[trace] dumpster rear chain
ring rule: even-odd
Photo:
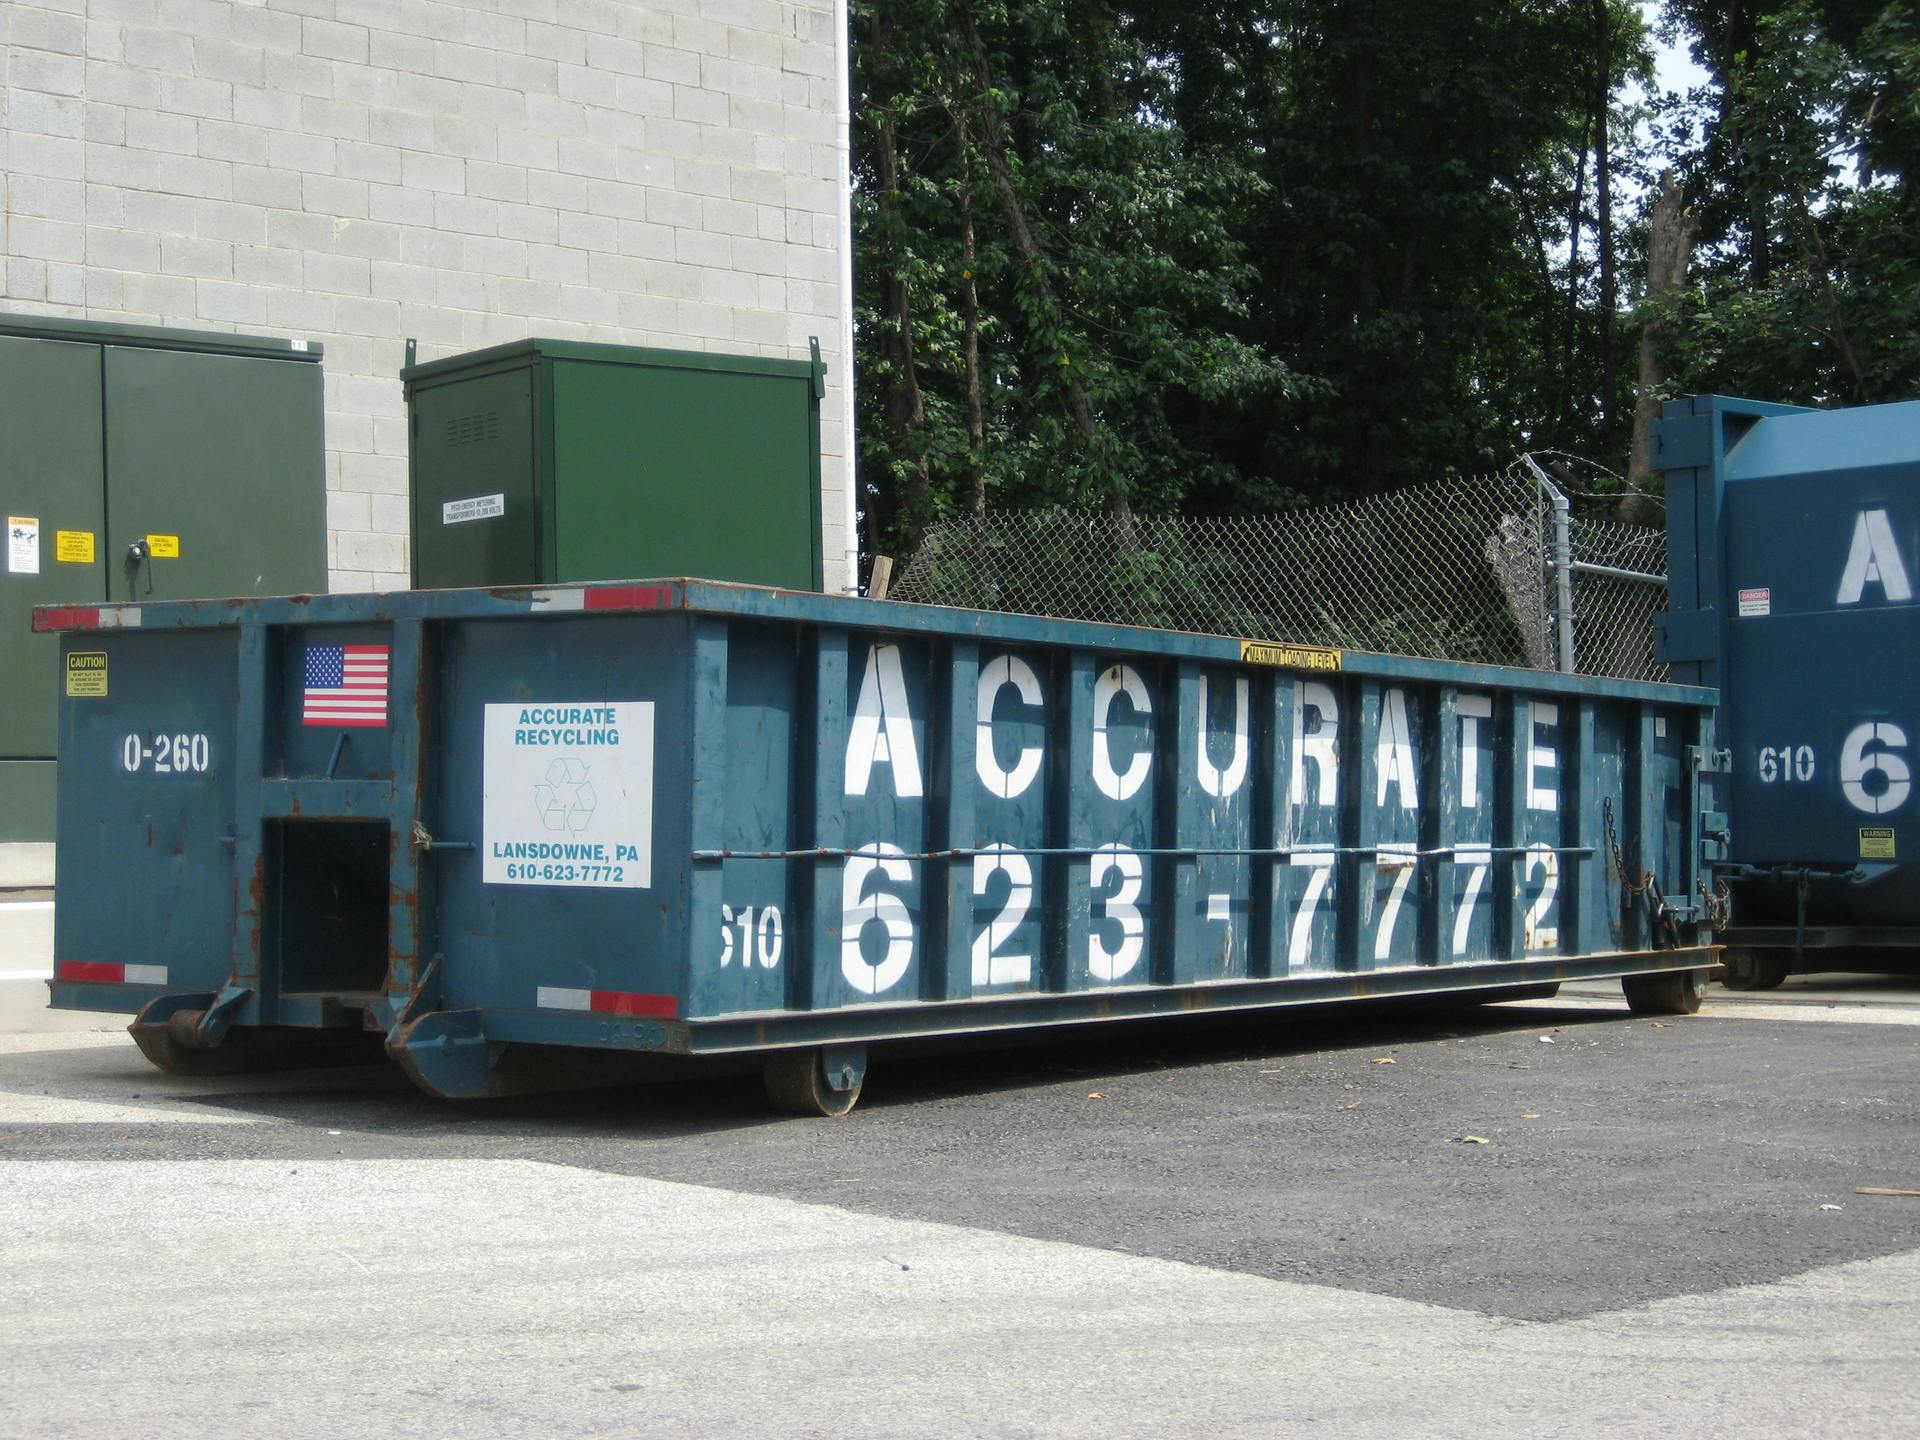
[[[410,840],[414,847],[423,850],[431,850],[434,845],[434,838],[422,823],[417,818],[412,825]]]
[[[1627,880],[1627,868],[1616,835],[1613,813],[1612,801],[1609,797],[1603,803],[1603,819],[1606,845],[1623,890],[1628,896],[1638,896],[1644,894],[1656,884],[1656,878],[1652,869],[1647,869],[1637,883]]]
[[[1716,931],[1723,931],[1729,928],[1731,919],[1731,901],[1730,892],[1724,878],[1716,875],[1711,893],[1703,877],[1696,879],[1696,886],[1702,902],[1702,914],[1710,928]]]

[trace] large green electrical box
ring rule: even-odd
[[[825,388],[822,363],[531,339],[411,367],[402,372],[409,409],[414,583],[421,589],[687,575],[811,590],[822,589],[819,403]]]
[[[326,588],[325,488],[321,346],[298,341],[0,314],[0,515],[7,527],[0,562],[0,843],[53,839],[55,720],[59,657],[57,636],[31,632],[33,605],[317,592]]]

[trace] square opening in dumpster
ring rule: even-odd
[[[341,995],[370,994],[382,988],[387,968],[389,828],[385,822],[338,820],[283,820],[269,824],[268,955],[277,962],[281,993]]]

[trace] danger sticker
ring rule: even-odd
[[[654,769],[654,706],[652,702],[590,702],[586,703],[492,704],[485,706],[483,749],[483,883],[581,888],[648,888],[651,883],[651,833]]]
[[[1859,857],[1863,859],[1884,859],[1891,860],[1897,858],[1895,832],[1891,827],[1862,827],[1859,831]]]
[[[443,525],[452,525],[472,521],[503,516],[505,512],[505,499],[504,492],[447,502],[443,504]]]
[[[91,698],[105,698],[108,694],[108,656],[103,652],[73,652],[66,655],[65,672],[65,693],[68,697]]]
[[[1740,589],[1737,593],[1738,615],[1742,617],[1760,617],[1770,615],[1771,609],[1770,587]]]

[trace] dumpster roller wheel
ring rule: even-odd
[[[1622,985],[1629,1009],[1635,1014],[1652,1015],[1693,1015],[1701,1008],[1706,972],[1700,969],[1687,969],[1622,977]]]
[[[1726,989],[1733,991],[1762,991],[1778,988],[1791,972],[1791,958],[1778,952],[1740,947],[1726,950],[1723,955],[1724,973],[1720,981]]]
[[[865,1061],[864,1052],[845,1048],[811,1049],[781,1051],[767,1058],[763,1068],[763,1082],[768,1100],[775,1109],[795,1115],[834,1118],[844,1117],[854,1108],[863,1087]]]

